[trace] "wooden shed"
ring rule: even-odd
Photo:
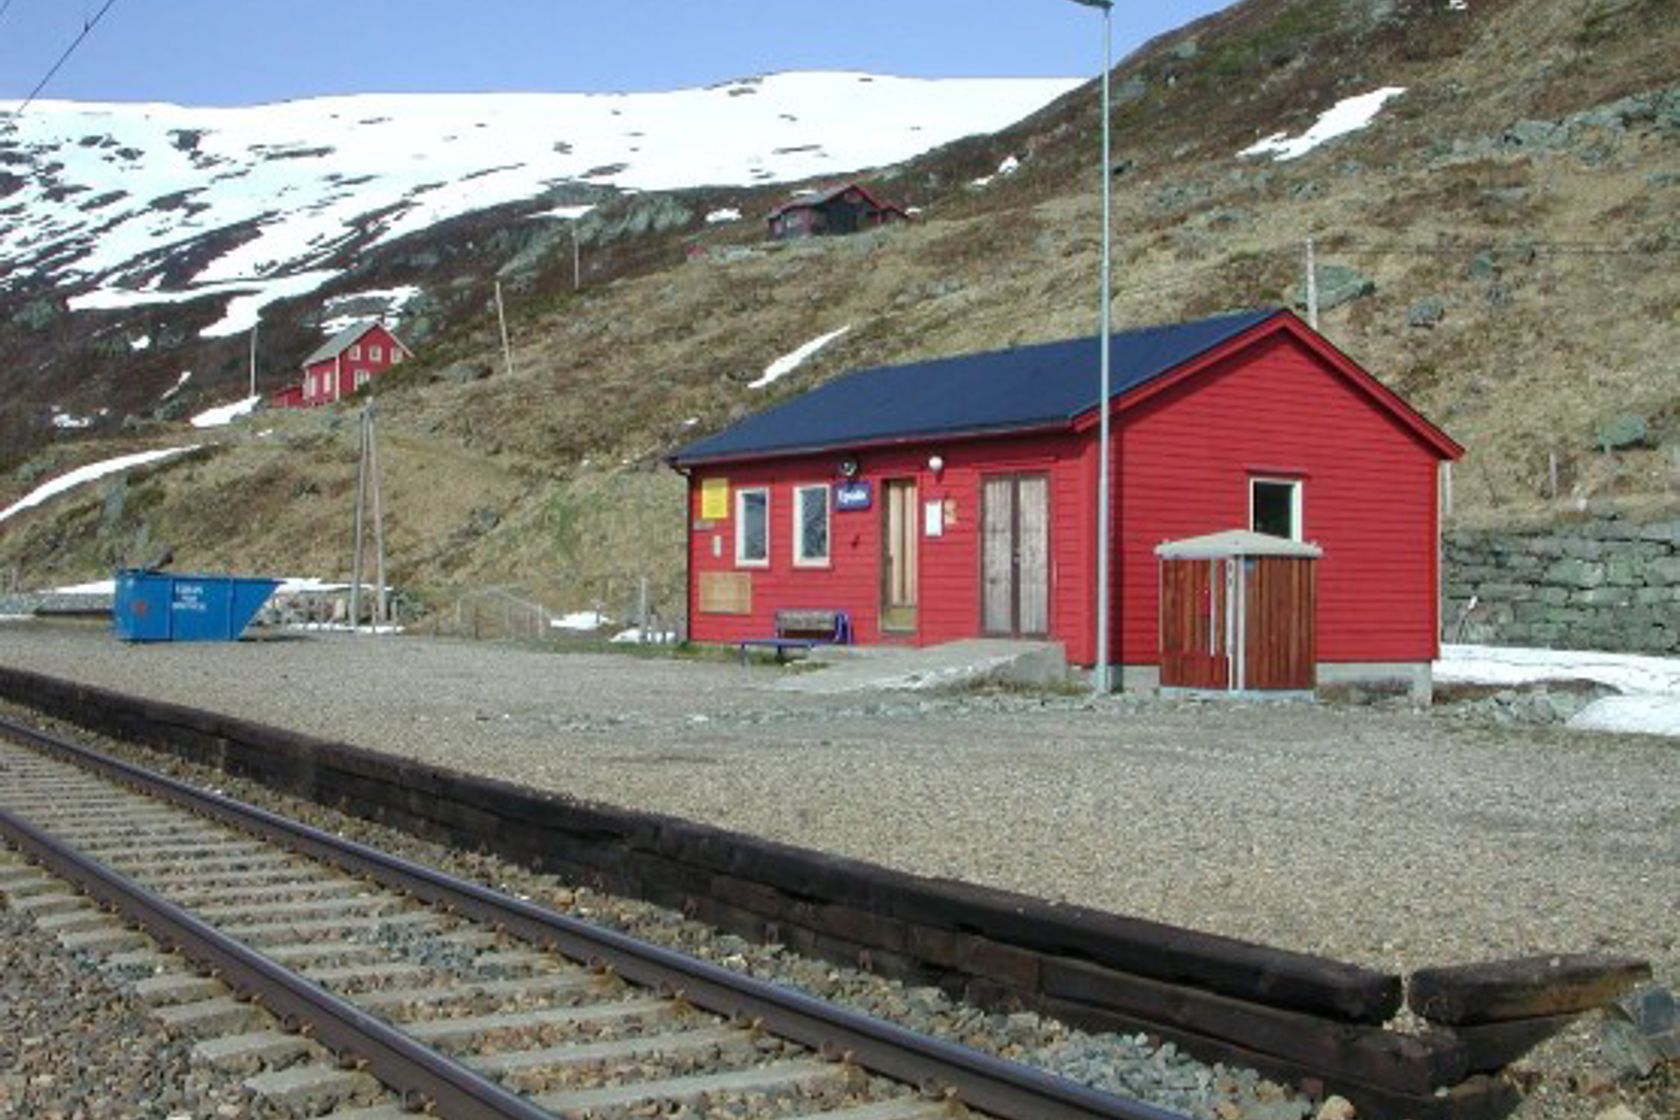
[[[1093,665],[1098,650],[1095,602],[1101,344],[1094,336],[863,370],[838,377],[672,453],[670,462],[688,477],[689,632],[697,642],[733,642],[773,635],[778,610],[845,611],[859,642],[925,645],[984,636],[1038,638],[1063,643],[1070,664]],[[1324,559],[1312,563],[1313,654],[1319,683],[1398,684],[1426,697],[1438,642],[1439,465],[1462,454],[1460,447],[1375,378],[1288,311],[1258,310],[1126,331],[1111,336],[1111,485],[1113,526],[1108,650],[1123,688],[1151,689],[1161,684],[1160,564],[1154,546],[1232,528],[1322,546]],[[1245,661],[1239,680],[1253,689],[1272,669]]]
[[[1159,563],[1160,687],[1234,692],[1310,692],[1315,687],[1317,655],[1316,566],[1323,552],[1317,545],[1240,528],[1161,544],[1155,550]]]

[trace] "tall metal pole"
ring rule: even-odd
[[[1100,273],[1100,357],[1098,499],[1098,537],[1096,579],[1096,662],[1093,678],[1093,689],[1100,694],[1111,689],[1110,658],[1110,580],[1112,540],[1110,413],[1112,209],[1110,72],[1112,67],[1112,0],[1071,0],[1083,6],[1100,9],[1103,15],[1103,60],[1101,81],[1102,155],[1102,257]]]
[[[1101,278],[1101,422],[1099,547],[1097,615],[1099,620],[1098,667],[1095,686],[1098,692],[1110,691],[1110,567],[1112,544],[1110,394],[1112,232],[1111,111],[1110,87],[1112,3],[1103,5],[1103,30],[1102,112],[1103,120],[1102,161],[1103,235]]]

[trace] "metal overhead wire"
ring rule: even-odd
[[[106,0],[101,8],[89,19],[85,19],[83,28],[45,75],[36,85],[25,99],[10,114],[15,117],[22,114],[103,18],[118,0]],[[6,7],[10,6],[12,0],[6,0]],[[0,7],[0,15],[4,14],[5,9]]]

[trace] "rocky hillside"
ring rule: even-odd
[[[1316,242],[1327,335],[1448,428],[1471,452],[1456,476],[1455,517],[1481,525],[1559,519],[1588,503],[1673,507],[1680,477],[1680,92],[1671,63],[1680,45],[1666,0],[1250,0],[1143,47],[1115,70],[1116,322],[1145,323],[1299,298],[1306,238]],[[780,247],[761,243],[762,215],[787,195],[787,185],[696,188],[606,199],[586,220],[584,286],[574,292],[570,242],[519,204],[476,212],[366,252],[354,273],[264,312],[264,348],[306,349],[339,295],[417,287],[398,327],[424,340],[421,359],[380,385],[392,546],[398,577],[424,599],[443,603],[467,584],[512,584],[558,607],[623,603],[644,576],[669,604],[681,580],[680,485],[658,462],[674,444],[850,367],[1085,333],[1096,321],[1098,105],[1088,85],[997,134],[963,140],[870,173],[884,194],[922,208],[919,223],[862,236]],[[0,524],[0,567],[35,585],[90,574],[165,539],[181,564],[334,576],[347,570],[354,425],[341,411],[262,415],[207,437],[212,446],[145,475],[101,483]],[[79,369],[105,392],[142,379],[132,343],[143,332],[184,346],[225,307],[180,323],[167,309],[48,314],[52,291],[6,304],[6,377],[25,382]],[[147,376],[146,407],[114,407],[98,440],[57,438],[16,457],[0,480],[3,501],[66,465],[185,437],[154,405],[187,358],[182,352]],[[229,340],[194,389],[228,400],[243,394],[243,343]],[[843,326],[851,328],[785,378],[751,388],[775,359]],[[514,369],[504,371],[489,290],[499,276],[509,292]],[[1313,145],[1355,108],[1381,102],[1364,127]],[[706,222],[719,209],[741,210],[743,222]]]

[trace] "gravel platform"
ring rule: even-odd
[[[932,875],[947,875],[1394,969],[1545,952],[1598,949],[1649,956],[1660,982],[1680,988],[1680,745],[1659,738],[1498,726],[1403,708],[1226,704],[1019,694],[809,696],[773,690],[778,669],[422,640],[320,635],[207,646],[125,646],[95,627],[0,626],[0,663],[220,711],[587,798],[686,816]],[[1604,1100],[1603,1072],[1576,1072],[1591,1065],[1589,1027],[1537,1054],[1542,1077],[1524,1115],[1591,1117]]]

